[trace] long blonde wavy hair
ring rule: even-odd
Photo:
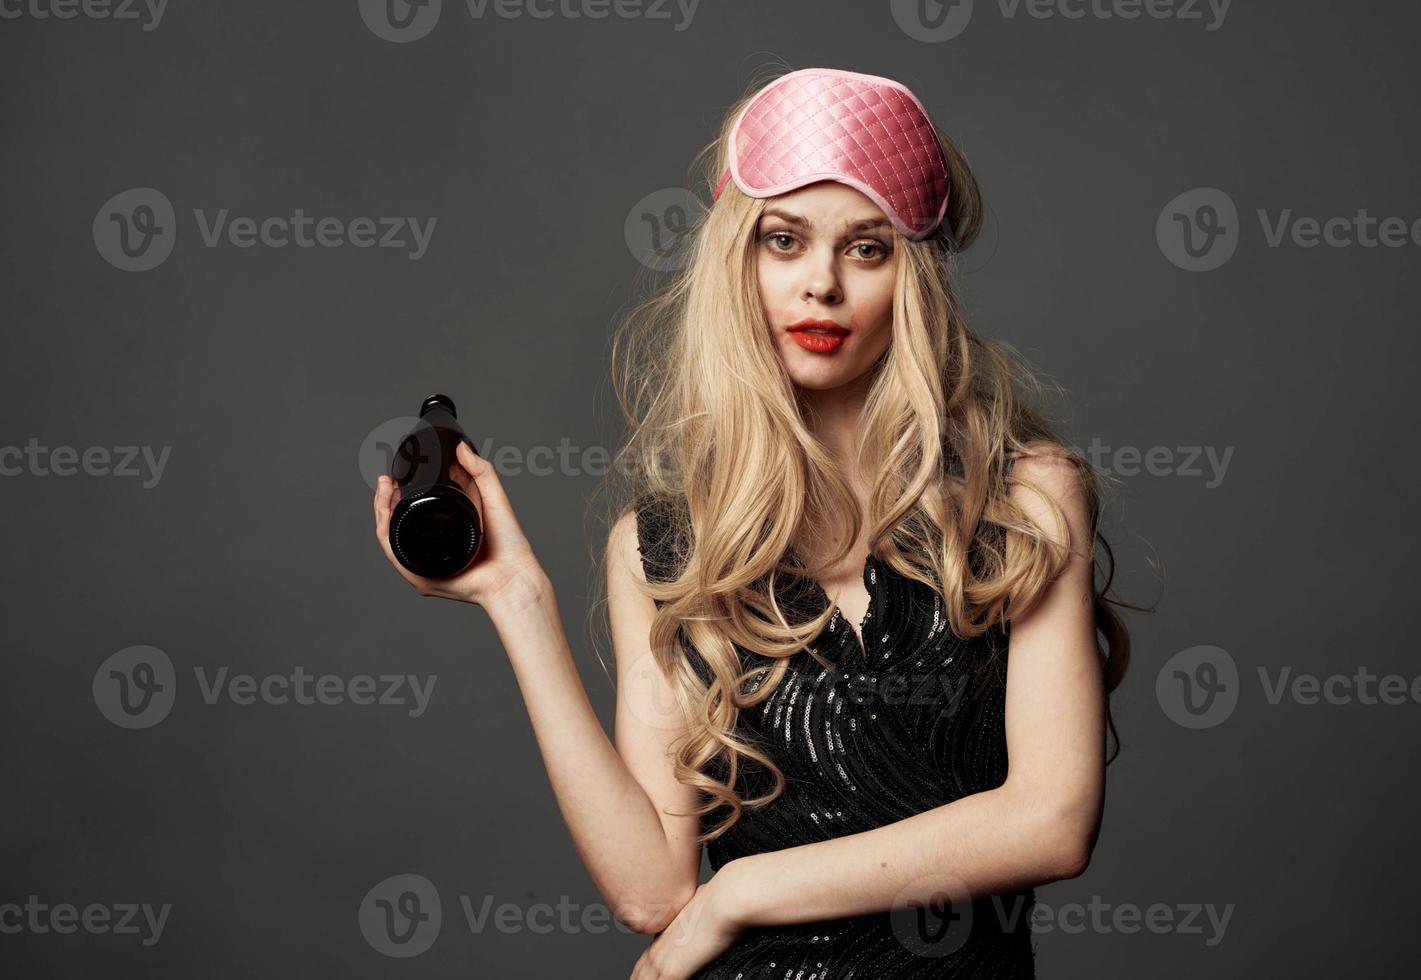
[[[659,605],[651,628],[650,649],[675,694],[686,729],[675,750],[676,779],[703,791],[699,817],[724,808],[727,819],[698,838],[704,842],[723,835],[747,807],[764,806],[784,791],[784,775],[762,751],[735,731],[738,714],[767,698],[788,669],[788,658],[808,649],[833,615],[832,605],[809,620],[791,621],[777,599],[780,576],[798,569],[814,578],[846,557],[862,530],[856,497],[835,459],[807,425],[795,387],[774,347],[758,293],[754,244],[758,219],[770,201],[746,197],[731,181],[714,205],[700,209],[681,238],[683,266],[624,318],[613,334],[612,381],[629,433],[601,490],[610,501],[603,516],[609,524],[648,497],[675,499],[690,528],[674,581],[649,580],[645,590]],[[871,552],[902,574],[930,585],[942,596],[951,628],[964,639],[978,636],[1039,597],[1069,557],[1008,498],[1008,459],[1049,454],[1070,461],[1079,472],[1089,505],[1092,555],[1098,538],[1109,561],[1103,584],[1093,586],[1094,612],[1106,691],[1115,689],[1129,664],[1129,636],[1106,593],[1114,574],[1114,557],[1098,530],[1103,477],[1056,433],[1032,402],[1045,388],[1016,351],[973,334],[964,320],[954,283],[958,254],[977,239],[983,216],[978,185],[961,151],[940,137],[949,166],[951,201],[940,232],[916,243],[892,231],[897,263],[890,348],[876,365],[856,438],[859,466],[872,482],[867,517]],[[728,109],[718,137],[697,155],[691,186],[712,187],[723,171],[729,129],[762,80]],[[842,547],[823,563],[796,565],[797,546],[828,527],[840,529]],[[774,776],[770,792],[741,800],[735,785],[748,757]],[[979,566],[969,561],[974,542],[995,527],[1012,543],[1010,558],[988,547]],[[747,670],[736,647],[770,658],[770,666]],[[709,772],[714,761],[729,777],[720,781]],[[696,658],[711,683],[697,675]]]

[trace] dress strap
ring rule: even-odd
[[[683,503],[665,495],[645,495],[637,498],[634,504],[637,526],[638,544],[647,581],[659,582],[673,581],[679,576],[683,557],[688,552],[689,524]]]

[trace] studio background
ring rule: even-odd
[[[16,0],[0,16],[5,357],[0,358],[0,502],[6,551],[0,697],[0,904],[48,906],[0,917],[0,972],[13,977],[626,977],[648,939],[612,925],[562,823],[506,657],[482,609],[418,597],[389,567],[372,533],[370,466],[381,440],[432,391],[448,392],[475,443],[492,449],[521,522],[554,582],[585,684],[610,733],[614,694],[584,630],[602,532],[583,513],[621,430],[607,380],[609,331],[704,187],[688,185],[688,165],[758,70],[828,65],[895,77],[913,89],[974,166],[990,213],[983,239],[962,259],[970,325],[1017,347],[1069,393],[1071,439],[1124,482],[1108,515],[1120,596],[1158,611],[1129,615],[1136,659],[1112,702],[1124,749],[1109,769],[1105,827],[1085,875],[1038,889],[1037,967],[1040,977],[1403,976],[1419,802],[1409,752],[1421,732],[1415,649],[1412,391],[1417,349],[1416,12],[1409,5],[1259,2],[1142,7],[989,3],[560,4],[170,3],[94,9]],[[380,907],[407,886],[436,893],[442,916],[413,946],[379,936]],[[295,677],[338,676],[327,703],[233,696],[236,675]],[[397,704],[356,704],[353,677],[406,676]],[[117,684],[156,681],[150,714],[125,717]],[[53,906],[105,907],[60,932]]]

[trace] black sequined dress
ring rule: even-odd
[[[746,809],[732,829],[706,846],[713,870],[736,858],[867,831],[1003,784],[1007,773],[1004,715],[1006,635],[999,627],[969,641],[955,636],[937,593],[870,554],[863,573],[871,601],[862,626],[863,648],[837,608],[813,648],[841,671],[837,677],[801,651],[779,685],[763,703],[740,713],[738,733],[762,746],[787,778],[786,791],[763,809]],[[1030,923],[1034,890],[910,912],[881,913],[785,926],[749,928],[732,946],[696,974],[696,980],[906,980],[916,978],[1035,978]],[[636,508],[639,545],[647,578],[664,582],[675,577],[676,540],[685,533],[680,510],[664,499],[642,498]],[[805,576],[792,576],[782,599],[785,608],[815,615],[830,603],[821,586]],[[774,785],[770,774],[751,764],[736,787],[741,796],[758,795]],[[741,649],[742,662],[753,667],[771,661]],[[725,819],[721,809],[704,819],[703,830]],[[723,764],[712,772],[724,780]]]

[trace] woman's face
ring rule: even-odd
[[[807,389],[828,390],[852,382],[870,369],[890,344],[896,263],[892,228],[882,210],[860,191],[834,181],[822,181],[771,199],[758,223],[755,240],[759,293],[774,343],[794,383]]]

